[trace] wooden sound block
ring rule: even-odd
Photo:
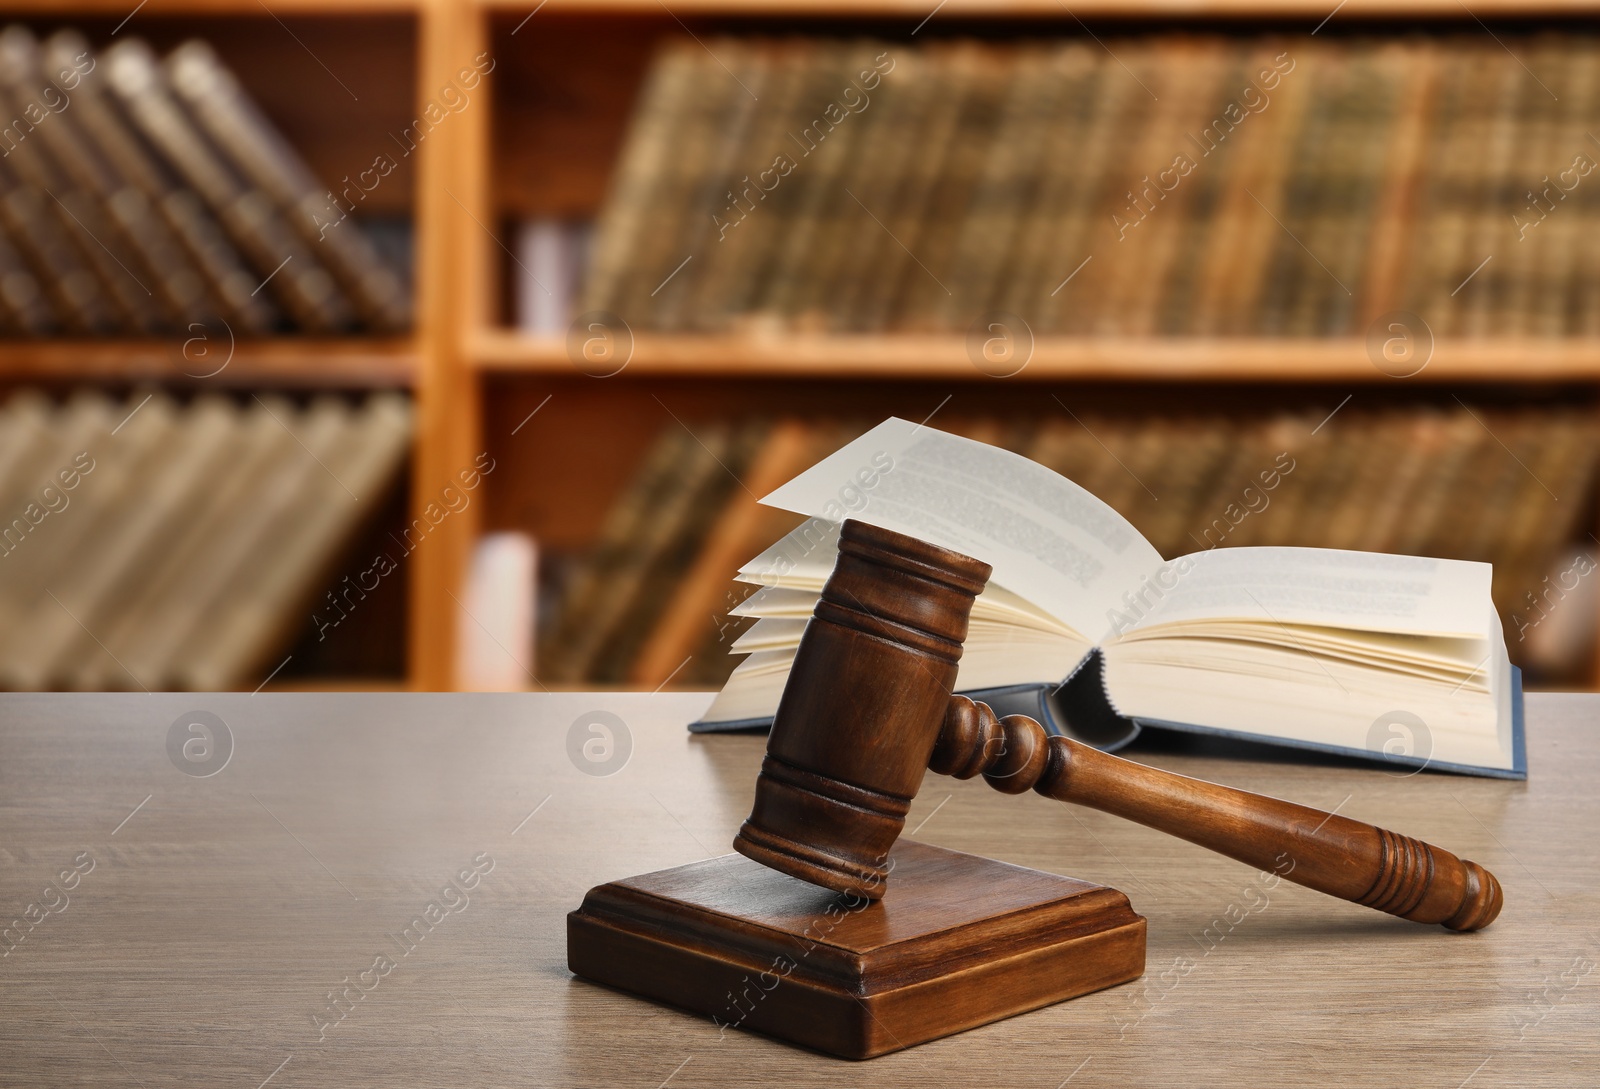
[[[595,887],[568,917],[569,969],[579,976],[712,1017],[719,1026],[756,1031],[849,1059],[874,1057],[1137,978],[1145,968],[1145,923],[1122,893],[1110,888],[902,839],[892,850],[885,896],[875,903],[858,894],[830,892],[733,854]]]

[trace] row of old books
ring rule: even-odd
[[[1537,626],[1565,598],[1581,580],[1570,571],[1573,545],[1590,546],[1585,524],[1600,459],[1600,435],[1592,408],[1533,406],[1505,408],[1450,403],[1443,406],[1340,410],[1258,416],[1057,411],[1037,416],[938,418],[929,424],[1023,454],[1077,482],[1121,512],[1167,557],[1242,545],[1299,545],[1483,560],[1494,564],[1494,591],[1514,660],[1539,668],[1522,634]],[[547,684],[720,685],[736,663],[727,650],[748,622],[730,612],[749,591],[732,582],[733,572],[800,523],[797,516],[757,505],[759,498],[870,428],[876,420],[785,420],[667,426],[612,510],[592,550],[567,578],[551,615],[542,619],[539,678]]]
[[[411,427],[410,402],[396,393],[373,394],[358,403],[327,394],[302,405],[272,393],[237,401],[209,393],[182,404],[163,393],[139,393],[119,402],[97,392],[79,392],[59,403],[24,389],[0,405],[0,686],[9,689],[254,689],[280,665],[287,648],[310,637],[335,638],[339,626],[404,558],[398,545],[388,567],[361,562],[346,573],[329,569],[392,484],[406,458]]]
[[[1600,231],[1600,147],[1587,131],[1600,107],[1600,39],[1584,33],[1472,34],[1392,39],[1161,34],[1109,41],[1073,36],[1048,44],[727,38],[665,45],[647,74],[602,214],[579,311],[609,311],[640,330],[966,331],[987,313],[1018,315],[1040,335],[1360,335],[1380,312],[1415,313],[1439,336],[1600,335],[1600,249],[1583,243]]]
[[[213,51],[200,40],[181,45],[163,60],[139,39],[125,38],[99,54],[75,31],[63,30],[41,42],[23,26],[0,30],[0,332],[15,335],[180,333],[222,321],[239,337],[291,330],[315,333],[400,330],[409,324],[410,297],[399,273],[347,213],[364,194],[334,194],[321,184]]]

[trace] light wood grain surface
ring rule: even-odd
[[[1419,837],[1489,866],[1505,884],[1505,913],[1485,932],[1454,936],[1319,895],[1107,815],[930,776],[907,821],[925,841],[1119,887],[1149,920],[1149,968],[1143,980],[860,1065],[831,1060],[575,980],[565,969],[564,918],[591,885],[724,853],[752,798],[763,738],[684,734],[706,695],[268,695],[0,696],[0,926],[0,1086],[639,1086],[950,1086],[1309,1085],[1433,1087],[1592,1086],[1600,1068],[1600,802],[1600,696],[1531,696],[1526,784],[1427,774],[1402,777],[1349,763],[1145,745],[1131,755],[1159,766],[1330,809]],[[207,768],[203,741],[169,759],[168,733],[199,710],[220,717],[233,741],[229,762],[207,778],[184,773]],[[608,756],[593,713],[610,714],[615,773],[597,777]]]

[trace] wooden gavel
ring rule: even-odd
[[[1096,808],[1152,827],[1319,891],[1411,920],[1468,932],[1489,925],[1503,906],[1501,886],[1485,868],[1426,843],[1335,814],[1150,768],[1062,737],[1047,737],[1039,723],[1021,714],[997,720],[988,706],[951,694],[972,605],[991,573],[989,564],[909,536],[848,520],[841,531],[838,560],[803,637],[773,725],[750,817],[735,837],[734,848],[755,861],[830,889],[880,899],[889,876],[888,858],[926,768],[963,779],[980,774],[997,790],[1016,794],[1031,789],[1052,798]]]

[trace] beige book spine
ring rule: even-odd
[[[205,623],[211,603],[221,598],[252,546],[253,536],[269,532],[277,478],[291,458],[305,459],[287,425],[295,416],[291,403],[271,396],[246,403],[235,429],[227,471],[218,466],[208,485],[211,495],[190,520],[177,528],[170,548],[145,581],[123,618],[104,635],[109,652],[127,668],[103,661],[99,675],[83,677],[84,688],[131,688],[130,675],[144,678],[153,687],[174,687],[178,651],[190,634]]]
[[[84,579],[94,578],[94,567],[134,512],[139,500],[135,487],[142,466],[172,434],[173,403],[163,394],[153,394],[146,400],[126,403],[109,412],[98,396],[73,401],[63,412],[89,459],[76,468],[88,469],[56,526],[46,520],[7,560],[12,589],[6,610],[16,621],[0,636],[0,686],[11,689],[37,690],[49,687],[51,656],[39,653],[41,646],[54,647],[97,619],[85,614],[92,598],[79,598]],[[70,454],[65,447],[52,452],[52,460],[65,464]]]
[[[22,626],[55,580],[50,577],[73,538],[69,517],[76,521],[92,514],[98,495],[85,481],[82,470],[96,468],[90,449],[104,449],[100,441],[116,423],[109,404],[98,394],[78,394],[68,408],[58,409],[36,391],[22,391],[10,397],[0,417],[0,533],[0,655],[21,638]],[[0,686],[15,687],[13,679],[0,670]],[[46,495],[44,486],[51,485],[56,492]],[[86,523],[77,521],[80,532]]]
[[[285,400],[268,396],[259,402],[288,438],[251,505],[236,513],[213,546],[213,561],[197,589],[203,591],[185,636],[166,663],[174,688],[201,689],[212,680],[211,674],[196,674],[194,667],[235,624],[235,614],[249,602],[249,591],[239,585],[241,572],[259,570],[304,512],[308,496],[326,502],[324,463],[334,455],[348,425],[350,409],[333,397],[320,398],[299,413]]]
[[[230,599],[214,627],[208,623],[202,629],[203,639],[192,639],[180,655],[182,666],[178,674],[185,687],[206,690],[246,687],[258,676],[265,678],[278,663],[269,661],[303,615],[301,609],[315,597],[315,588],[340,546],[381,501],[386,486],[403,462],[411,428],[410,405],[399,394],[378,394],[341,420],[310,484],[295,495],[287,532],[268,535],[255,548],[248,587]]]
[[[89,549],[76,555],[70,595],[75,618],[58,618],[37,630],[25,652],[54,686],[71,688],[86,664],[108,657],[103,635],[126,610],[138,584],[148,576],[171,541],[172,527],[191,507],[211,467],[226,451],[233,409],[220,397],[205,397],[188,409],[157,409],[172,414],[165,434],[140,462],[128,482],[131,501],[116,522],[115,532],[97,536]],[[147,685],[148,679],[134,677],[135,683]],[[142,411],[158,407],[153,402]]]

